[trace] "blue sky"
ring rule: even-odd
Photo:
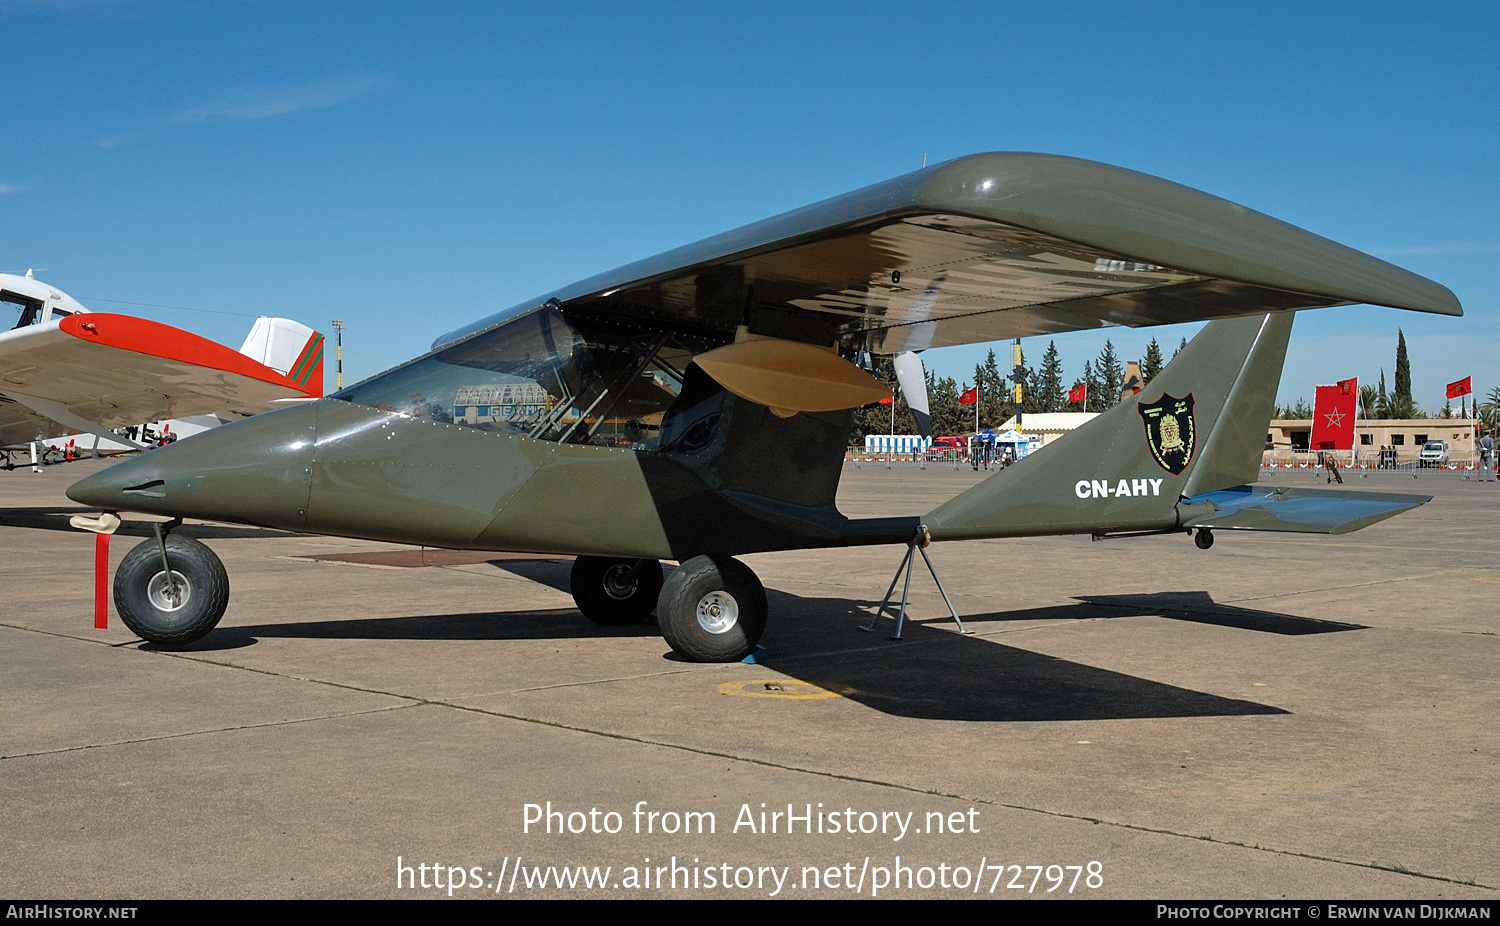
[[[1457,320],[1362,306],[1301,314],[1281,386],[1282,402],[1311,397],[1313,384],[1393,372],[1397,327],[1408,336],[1418,404],[1440,409],[1443,383],[1472,373],[1477,392],[1500,385],[1500,226],[1500,11],[1492,4],[742,4],[440,4],[0,0],[0,23],[12,52],[0,80],[7,143],[0,150],[0,269],[49,268],[39,275],[97,310],[130,310],[237,346],[255,314],[286,314],[327,331],[330,318],[345,319],[346,383],[420,353],[437,334],[588,275],[949,157],[985,150],[1042,150],[1111,162],[1207,190],[1381,257],[1450,286],[1469,313]],[[1070,378],[1110,337],[1125,358],[1139,357],[1152,335],[1170,347],[1187,331],[1171,328],[1082,333],[1056,338]],[[962,380],[985,347],[928,352],[928,365]],[[1029,358],[1038,359],[1046,342],[1026,341]]]

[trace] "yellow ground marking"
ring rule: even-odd
[[[726,682],[719,685],[718,689],[721,694],[733,696],[763,698],[775,698],[799,700],[813,700],[839,697],[853,693],[854,689],[840,686],[835,690],[791,679],[760,679]]]
[[[1471,577],[1470,580],[1473,581],[1489,583],[1493,583],[1500,581],[1494,578],[1476,577]]]

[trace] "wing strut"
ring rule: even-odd
[[[52,400],[22,394],[7,390],[1,394],[14,401],[31,409],[35,412],[74,430],[128,445],[138,450],[146,450],[145,446],[106,429],[97,423],[89,421],[75,414],[62,403]]]

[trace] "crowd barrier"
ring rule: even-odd
[[[1447,463],[1429,465],[1421,463],[1414,452],[1410,455],[1398,455],[1394,463],[1381,459],[1378,450],[1367,454],[1361,453],[1352,462],[1347,452],[1335,452],[1334,458],[1340,470],[1374,473],[1385,472],[1389,473],[1408,474],[1418,471],[1476,471],[1478,466],[1477,455],[1464,455]],[[1320,453],[1278,451],[1273,455],[1268,453],[1263,457],[1262,468],[1271,470],[1322,469],[1324,465]]]

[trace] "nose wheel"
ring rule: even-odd
[[[166,646],[183,646],[203,637],[215,627],[227,609],[229,590],[227,574],[221,561],[207,546],[191,538],[161,533],[158,527],[158,536],[140,543],[126,555],[116,572],[113,591],[117,612],[130,630],[147,641]]]
[[[751,653],[763,633],[767,614],[767,603],[764,587],[751,569],[733,558],[721,556],[698,556],[683,562],[667,580],[662,589],[657,609],[658,622],[665,640],[676,653],[693,662],[730,662],[740,660]]]
[[[663,569],[658,561],[579,556],[575,559],[570,580],[570,589],[579,610],[593,622],[607,626],[621,626],[641,623],[646,620],[657,605],[659,594],[663,586]]]

